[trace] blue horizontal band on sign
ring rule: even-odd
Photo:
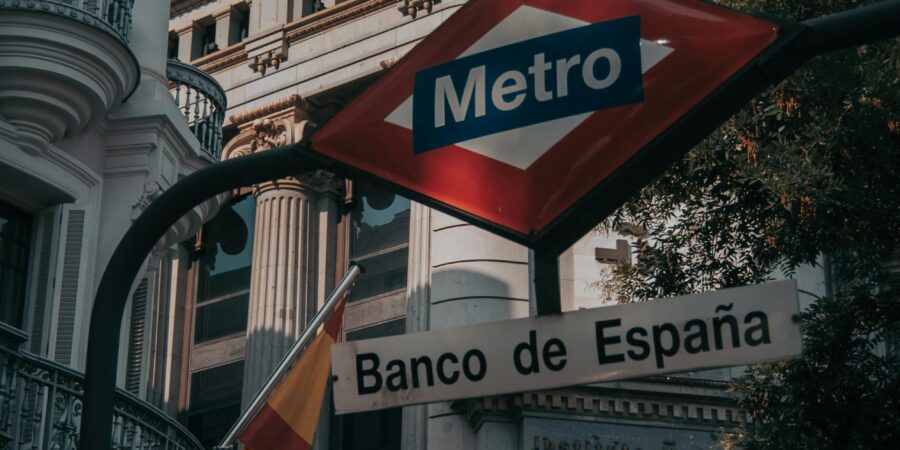
[[[630,16],[535,38],[458,59],[418,72],[415,81],[413,107],[413,153],[420,153],[480,137],[574,115],[643,101],[643,92],[640,50],[640,16]]]

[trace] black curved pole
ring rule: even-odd
[[[793,51],[798,54],[817,55],[846,48],[854,47],[896,37],[900,34],[900,0],[888,0],[880,3],[856,8],[845,11],[811,19],[802,22],[809,29],[798,38],[793,47]]]
[[[111,445],[114,401],[120,330],[124,309],[131,286],[147,256],[165,232],[181,218],[202,202],[222,192],[319,168],[318,164],[301,155],[301,149],[308,144],[302,143],[215,163],[186,177],[173,185],[151,204],[132,225],[120,242],[108,263],[95,296],[90,322],[84,390],[84,405],[79,449],[92,450],[109,449]]]

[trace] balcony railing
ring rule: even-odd
[[[47,13],[72,19],[100,29],[125,43],[129,43],[132,23],[132,12],[133,0],[0,0],[0,10],[7,9],[23,10]]]
[[[169,86],[176,103],[187,120],[188,125],[199,141],[204,152],[216,162],[219,158],[222,148],[222,126],[224,122],[226,107],[226,96],[222,87],[208,74],[192,66],[179,61],[169,59],[167,67],[167,77],[170,82]]]
[[[83,399],[83,375],[53,362],[22,351],[20,347],[28,339],[26,334],[0,323],[0,449],[22,450],[43,449],[75,450],[78,441]],[[116,396],[113,431],[111,445],[113,449],[202,450],[202,445],[182,426],[156,408],[119,389]]]

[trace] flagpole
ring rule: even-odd
[[[217,448],[222,450],[231,449],[238,436],[262,407],[271,393],[278,384],[281,378],[292,366],[299,355],[316,335],[316,331],[356,279],[359,274],[364,272],[363,267],[356,263],[351,263],[348,273],[344,276],[326,301],[325,305],[319,310],[304,330],[300,337],[289,350],[266,383],[258,392],[251,403],[235,423]]]

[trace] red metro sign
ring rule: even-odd
[[[371,174],[420,201],[458,215],[526,245],[538,247],[554,240],[567,246],[675,160],[719,123],[704,117],[704,105],[721,117],[721,106],[707,104],[710,96],[730,84],[779,39],[779,25],[695,0],[567,0],[472,0],[398,62],[396,66],[313,136],[313,152],[359,173]]]

